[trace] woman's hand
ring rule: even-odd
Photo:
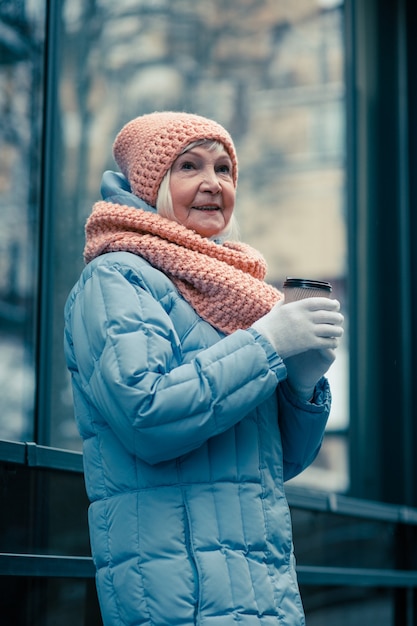
[[[319,350],[328,355],[325,351],[334,350],[338,345],[339,339],[343,334],[343,316],[340,312],[340,304],[337,300],[326,298],[319,297],[315,298],[308,298],[286,304],[281,300],[272,308],[270,312],[255,322],[252,327],[269,340],[283,360],[311,350]]]
[[[335,349],[325,349],[323,350],[312,350],[290,357],[284,361],[287,369],[287,380],[290,387],[299,397],[307,401],[312,399],[316,384],[320,379],[328,370],[335,359]]]

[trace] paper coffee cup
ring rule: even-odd
[[[283,290],[285,297],[285,302],[287,303],[306,298],[313,297],[330,297],[332,289],[330,282],[299,278],[289,278],[288,276],[283,285]]]

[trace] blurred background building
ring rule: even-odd
[[[86,525],[87,503],[83,487],[81,441],[74,423],[70,381],[63,357],[63,309],[67,294],[81,272],[85,221],[99,195],[102,171],[115,168],[111,153],[112,141],[123,124],[138,115],[156,110],[187,110],[216,119],[231,131],[238,149],[240,172],[236,211],[242,239],[262,251],[268,263],[268,279],[280,288],[287,275],[330,280],[346,316],[346,334],[329,376],[333,393],[333,407],[321,453],[310,469],[288,484],[299,573],[308,624],[367,625],[372,618],[380,626],[417,625],[417,409],[413,401],[417,344],[416,319],[417,253],[413,243],[417,235],[416,194],[416,23],[410,0],[98,0],[0,0],[0,18],[0,494],[0,613],[3,626],[100,625]]]

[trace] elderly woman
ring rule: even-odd
[[[313,298],[283,305],[282,294],[264,281],[266,266],[261,255],[245,244],[228,239],[233,228],[238,166],[234,144],[226,129],[211,120],[189,113],[159,112],[132,119],[119,133],[114,144],[114,157],[122,173],[107,172],[103,179],[104,200],[95,204],[86,226],[85,269],[65,304],[65,353],[72,379],[76,419],[84,444],[85,481],[90,502],[89,525],[99,599],[104,625],[149,626],[301,626],[305,622],[295,574],[290,516],[282,484],[308,466],[318,454],[330,408],[330,391],[324,374],[332,363],[344,322],[337,300]]]

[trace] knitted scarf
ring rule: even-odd
[[[240,242],[226,242],[220,245],[171,220],[137,208],[100,201],[95,204],[86,225],[86,243],[84,251],[84,259],[86,263],[98,256],[108,252],[127,251],[143,257],[153,266],[167,275],[182,295],[202,318],[221,331],[228,334],[238,329],[246,329],[255,321],[268,312],[282,296],[280,292],[265,282],[266,262],[254,248]]]

